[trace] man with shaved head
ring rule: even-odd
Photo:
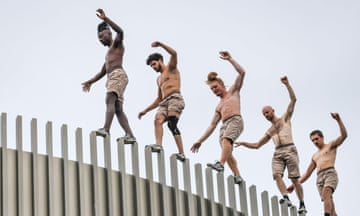
[[[296,102],[296,96],[286,76],[281,78],[281,82],[285,85],[289,93],[290,98],[290,102],[286,111],[281,117],[276,116],[275,111],[272,106],[263,106],[262,112],[265,118],[272,124],[263,137],[257,142],[252,143],[246,142],[235,142],[235,146],[243,146],[254,149],[258,149],[272,139],[275,145],[275,150],[272,161],[272,167],[273,177],[276,182],[278,188],[283,197],[279,202],[292,206],[288,196],[286,186],[282,178],[286,167],[288,172],[288,177],[292,182],[294,186],[300,202],[299,209],[300,214],[306,213],[303,191],[302,187],[298,180],[300,176],[299,167],[299,160],[297,150],[292,137],[291,118]]]

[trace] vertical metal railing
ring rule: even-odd
[[[256,185],[251,185],[247,192],[246,181],[235,185],[233,176],[229,176],[225,179],[223,173],[214,172],[211,168],[202,169],[202,165],[198,163],[194,165],[195,192],[192,192],[192,186],[190,160],[179,161],[175,154],[169,156],[171,184],[167,186],[165,168],[165,150],[155,151],[150,145],[145,147],[145,178],[140,178],[139,161],[139,146],[137,142],[128,142],[124,137],[116,140],[118,159],[119,171],[113,170],[112,163],[111,139],[109,135],[99,139],[94,131],[90,133],[89,138],[91,164],[84,163],[83,147],[83,133],[81,127],[75,130],[76,161],[70,161],[69,156],[69,149],[73,142],[69,138],[67,125],[62,125],[60,129],[60,141],[54,141],[52,122],[46,122],[45,129],[46,155],[39,154],[38,123],[33,117],[30,122],[30,138],[31,152],[23,151],[23,121],[22,116],[17,116],[15,124],[15,136],[16,150],[8,148],[8,141],[14,138],[8,137],[7,114],[2,112],[1,116],[0,183],[0,215],[39,216],[45,215],[52,216],[62,215],[67,216],[111,216],[115,215],[126,216],[130,215],[173,216],[193,216],[197,215],[206,216],[259,216],[297,216],[297,210],[295,206],[289,207],[284,205],[280,205],[276,196],[269,198],[268,192],[264,190],[258,200]],[[98,141],[104,149],[104,167],[99,167],[98,156]],[[54,157],[53,147],[55,142],[61,144],[61,158]],[[126,171],[126,163],[132,163],[132,173]],[[158,179],[154,178],[154,167],[157,167]],[[128,146],[131,151],[129,156],[124,151]],[[183,181],[183,188],[180,187],[180,181]],[[154,157],[157,163],[153,166]]]

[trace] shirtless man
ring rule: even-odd
[[[209,72],[207,83],[212,91],[216,96],[220,97],[220,101],[215,110],[215,113],[210,124],[203,135],[195,142],[191,148],[191,152],[197,152],[202,144],[213,132],[220,120],[223,122],[222,126],[220,130],[220,135],[219,140],[222,150],[220,160],[213,164],[208,164],[206,165],[220,172],[223,172],[225,161],[227,163],[234,174],[234,179],[235,183],[240,184],[243,180],[240,175],[240,172],[237,166],[237,162],[235,158],[232,154],[233,146],[234,141],[238,138],[243,130],[243,121],[240,110],[240,90],[242,86],[245,74],[244,70],[231,56],[229,52],[225,51],[221,51],[219,54],[221,59],[229,61],[238,73],[234,84],[227,90],[221,78],[217,77],[217,72]]]
[[[124,129],[126,141],[131,143],[135,141],[135,138],[129,125],[127,117],[123,110],[123,95],[128,82],[128,78],[122,66],[124,52],[123,37],[124,34],[122,29],[109,18],[107,17],[102,9],[98,9],[96,14],[103,22],[98,25],[98,39],[104,46],[108,46],[109,48],[105,58],[105,62],[102,67],[101,71],[95,75],[92,79],[82,83],[84,91],[88,92],[92,84],[99,80],[107,74],[107,81],[106,86],[107,90],[106,97],[106,113],[104,126],[96,131],[98,136],[108,136],[114,115],[115,113],[122,128]],[[112,33],[109,26],[117,33],[115,39],[112,38]]]
[[[297,150],[294,144],[292,136],[291,122],[290,120],[293,113],[296,101],[296,96],[286,76],[281,78],[281,82],[286,86],[290,97],[290,102],[286,111],[280,118],[275,115],[275,110],[270,106],[263,107],[262,112],[264,116],[272,125],[258,142],[253,143],[245,142],[236,142],[236,147],[243,146],[254,149],[258,149],[272,139],[275,146],[275,150],[272,161],[272,167],[273,177],[276,182],[278,188],[283,197],[279,202],[292,206],[288,196],[286,186],[282,178],[286,167],[288,171],[288,176],[295,186],[296,192],[300,202],[299,210],[299,214],[306,213],[305,205],[303,199],[304,196],[302,187],[298,180],[300,176],[299,167],[299,162]]]
[[[156,114],[154,123],[156,144],[151,146],[154,150],[159,151],[162,149],[163,123],[168,122],[168,127],[173,135],[175,141],[178,149],[177,159],[184,161],[185,159],[181,134],[177,126],[179,118],[185,106],[184,100],[180,92],[180,73],[177,67],[177,52],[172,48],[161,42],[156,41],[151,44],[152,47],[161,47],[170,54],[170,59],[167,65],[163,61],[163,56],[158,53],[151,54],[147,59],[146,64],[150,66],[155,72],[159,72],[160,74],[157,79],[158,93],[156,99],[146,108],[137,115],[139,119],[148,112],[158,107],[158,110]]]
[[[321,198],[324,204],[324,208],[325,216],[336,216],[335,206],[333,201],[332,196],[337,186],[338,182],[338,176],[336,171],[334,167],[336,158],[337,148],[343,143],[347,136],[347,132],[345,127],[338,113],[331,113],[332,118],[336,120],[339,126],[340,130],[340,136],[333,140],[327,144],[324,143],[324,139],[323,134],[320,130],[315,130],[310,133],[310,140],[314,143],[318,150],[312,157],[312,159],[305,173],[300,177],[299,182],[302,183],[306,181],[311,175],[315,168],[317,169],[317,187]],[[292,184],[288,189],[289,193],[293,191],[294,187]]]

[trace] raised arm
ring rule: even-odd
[[[343,142],[347,137],[347,131],[341,119],[339,114],[337,113],[331,113],[332,118],[334,118],[337,122],[339,126],[340,130],[340,136],[338,137],[330,143],[332,148],[335,148],[342,144]]]
[[[228,51],[220,51],[219,53],[221,59],[229,61],[233,66],[238,73],[238,75],[236,79],[235,78],[235,82],[232,87],[231,86],[233,92],[239,92],[242,86],[244,77],[245,75],[245,70],[238,64],[236,60],[234,60]]]
[[[288,80],[287,76],[285,76],[281,78],[281,82],[285,85],[288,91],[290,99],[290,102],[287,109],[285,116],[285,121],[286,121],[290,119],[294,110],[295,105],[296,101],[297,100],[294,92]]]
[[[83,91],[87,92],[91,90],[90,89],[91,85],[103,77],[106,73],[106,68],[104,63],[101,70],[99,73],[98,73],[92,78],[82,83],[83,87],[82,86],[83,90]]]
[[[96,15],[101,19],[107,23],[117,34],[114,41],[114,46],[117,47],[121,46],[123,41],[124,34],[123,31],[120,26],[119,26],[115,23],[109,18],[108,18],[103,10],[104,9],[97,9]]]
[[[202,143],[212,134],[218,123],[221,119],[221,115],[217,112],[216,111],[210,124],[203,135],[200,137],[198,141],[194,143],[190,150],[194,153],[198,151]]]
[[[251,149],[257,149],[264,145],[265,144],[269,141],[271,137],[267,134],[265,134],[258,142],[252,143],[248,142],[244,142],[240,141],[241,142],[235,142],[235,147],[244,146]]]
[[[170,55],[170,59],[168,64],[170,71],[171,71],[177,68],[177,53],[174,49],[167,45],[161,42],[157,41],[156,41],[151,44],[152,47],[161,47],[167,51]]]

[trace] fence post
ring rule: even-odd
[[[263,216],[270,216],[269,200],[269,196],[267,191],[264,191],[261,193],[262,207]]]
[[[1,117],[1,147],[2,145],[1,154],[1,192],[1,206],[0,213],[2,213],[2,215],[8,215],[8,202],[7,198],[8,194],[8,190],[7,186],[8,184],[7,163],[8,159],[7,158],[7,114],[2,112]]]
[[[253,216],[258,216],[258,207],[257,200],[256,187],[255,185],[251,185],[249,189],[250,200],[251,214]]]
[[[69,194],[69,172],[68,149],[68,138],[67,125],[63,124],[61,127],[61,140],[63,163],[63,187],[64,207],[64,212],[66,216],[69,215],[70,215],[70,207],[69,203],[70,199]]]
[[[140,215],[141,207],[140,196],[141,198],[140,189],[139,168],[138,159],[139,161],[138,154],[138,145],[136,141],[132,142],[128,142],[126,139],[122,137],[117,139],[118,149],[118,158],[120,174],[121,178],[122,198],[123,211],[123,215],[130,215],[129,210],[130,209],[134,209],[134,214],[139,215]],[[128,199],[126,198],[127,194],[127,182],[125,164],[126,163],[125,156],[125,145],[128,144],[131,146],[132,166],[132,170],[135,177],[135,189],[136,194],[135,198],[136,202],[135,208],[132,208],[132,207],[129,203]]]
[[[23,187],[24,189],[23,182],[23,143],[22,134],[23,136],[22,129],[22,118],[21,116],[17,116],[16,121],[16,139],[17,159],[17,182],[18,192],[17,196],[18,208],[18,214],[19,216],[23,216],[24,214],[23,195]]]
[[[195,174],[196,188],[196,192],[200,199],[200,202],[201,216],[205,216],[209,215],[206,211],[206,206],[204,194],[203,178],[202,171],[202,167],[200,163],[196,163],[195,166]]]
[[[48,185],[49,207],[49,214],[50,216],[55,215],[54,202],[54,195],[55,197],[54,188],[54,175],[53,156],[53,133],[52,122],[47,122],[46,125],[46,143],[47,161],[48,165],[47,176]]]
[[[32,172],[33,192],[32,196],[33,202],[33,215],[39,215],[39,202],[38,183],[38,146],[37,148],[38,143],[37,124],[37,119],[33,118],[31,121],[31,141],[32,161]]]
[[[277,196],[273,196],[271,199],[272,213],[273,216],[281,215],[280,214],[279,209],[278,200]]]
[[[150,191],[150,202],[151,214],[152,216],[156,216],[161,215],[161,210],[163,213],[163,215],[171,215],[171,212],[168,204],[169,200],[167,196],[167,194],[165,190],[166,184],[165,169],[164,156],[164,152],[162,148],[159,152],[150,145],[146,145],[148,146],[145,146],[145,150],[146,176],[149,181]],[[163,195],[162,200],[157,197],[156,196],[156,190],[153,176],[152,157],[152,152],[156,153],[158,161],[158,167],[159,181],[161,185],[162,197]],[[156,204],[156,200],[162,202],[162,209],[156,208],[155,209]]]
[[[78,171],[77,175],[78,179],[78,189],[79,199],[78,201],[80,205],[79,208],[79,215],[82,216],[89,215],[91,214],[86,211],[85,202],[85,198],[84,183],[83,185],[84,179],[84,175],[83,168],[84,170],[83,157],[83,147],[82,130],[81,128],[77,128],[75,133],[76,143],[76,156],[78,167]]]

